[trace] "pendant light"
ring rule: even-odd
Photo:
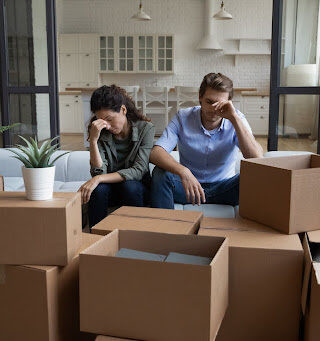
[[[224,7],[224,3],[223,0],[222,0],[221,5],[220,11],[216,13],[213,17],[214,19],[219,20],[228,20],[232,19],[232,15],[226,11]]]
[[[137,13],[130,18],[136,21],[150,21],[151,19],[151,18],[148,14],[144,12],[142,4],[142,0],[140,0],[139,9]]]

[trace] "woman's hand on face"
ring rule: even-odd
[[[79,188],[78,192],[81,192],[82,203],[85,204],[88,202],[89,202],[91,195],[93,191],[99,184],[100,183],[99,180],[98,176],[96,176],[89,180],[85,183]]]
[[[106,121],[101,119],[98,119],[93,121],[90,129],[90,140],[93,142],[97,142],[100,136],[101,130],[105,128],[106,130],[110,129],[111,125],[107,122]]]

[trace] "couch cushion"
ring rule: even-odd
[[[188,205],[184,205],[184,210],[199,211],[203,212],[204,217],[226,218],[235,218],[235,214],[234,207],[229,205],[209,204],[205,204],[198,206],[199,205],[186,204]]]
[[[64,180],[68,182],[73,181],[86,181],[90,179],[91,178],[90,171],[90,155],[89,151],[75,151],[68,154],[67,165],[67,171],[66,180]]]

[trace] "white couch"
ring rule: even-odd
[[[74,151],[62,157],[56,162],[56,170],[54,187],[54,191],[59,192],[76,192],[82,184],[90,178],[89,153],[88,151]],[[21,169],[21,162],[10,156],[14,155],[8,149],[0,148],[0,173],[4,178],[4,187],[5,191],[24,191],[24,187]],[[187,205],[175,204],[175,209],[184,210],[191,210],[202,211],[206,217],[233,218],[238,215],[238,207],[235,207],[227,205],[205,204],[199,206],[190,204]],[[270,152],[265,154],[265,156],[272,156],[289,155],[306,152]],[[177,151],[171,152],[177,161],[179,156]],[[239,172],[240,158],[235,170]],[[57,151],[54,156],[62,153],[65,151]],[[150,170],[151,172],[154,166],[150,164]]]

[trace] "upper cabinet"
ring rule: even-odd
[[[113,36],[100,36],[99,42],[100,70],[101,73],[108,73],[112,72],[123,73],[174,73],[174,40],[172,35],[115,35]]]
[[[59,71],[60,89],[64,89],[70,87],[94,87],[98,85],[98,66],[97,64],[98,58],[97,54],[98,50],[98,34],[61,34],[59,37]]]

